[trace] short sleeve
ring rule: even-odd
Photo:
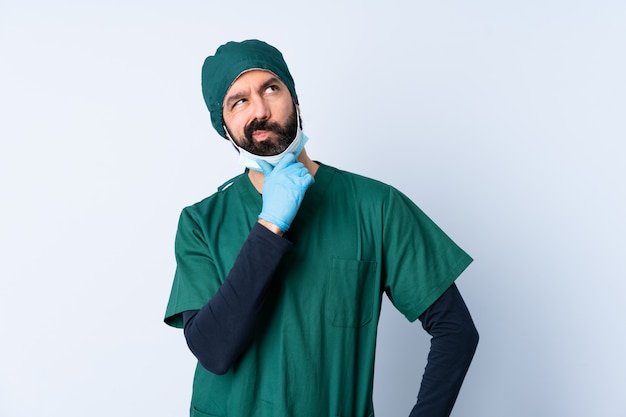
[[[185,208],[180,216],[175,242],[176,271],[165,316],[165,323],[171,326],[179,328],[183,327],[182,311],[195,310],[202,308],[219,289],[220,283],[214,263],[209,253],[207,242],[196,213],[190,208]]]
[[[396,308],[411,321],[416,320],[433,302],[437,300],[465,269],[472,262],[472,258],[453,241],[420,209],[407,197],[394,188],[390,188],[388,199],[384,209],[383,222],[383,272],[385,276],[385,291]]]

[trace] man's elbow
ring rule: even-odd
[[[464,350],[468,355],[471,359],[476,351],[479,341],[480,337],[478,331],[472,321],[467,326],[463,326],[462,333],[462,337]]]
[[[206,361],[198,359],[200,364],[207,370],[212,373],[218,375],[223,375],[227,373],[232,365],[232,363],[224,361]]]
[[[196,358],[202,367],[212,373],[218,375],[223,375],[227,373],[232,366],[235,361],[229,357],[225,355],[218,355],[209,353],[204,350],[199,350],[195,349],[192,345],[188,343],[189,348]]]
[[[188,347],[203,368],[216,375],[223,375],[227,373],[234,363],[235,358],[230,355],[227,349],[219,346],[215,340],[209,340],[197,333],[195,335],[189,326],[184,333]]]

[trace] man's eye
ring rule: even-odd
[[[279,89],[277,85],[272,85],[268,87],[267,87],[266,91],[267,93],[271,93],[277,91]]]

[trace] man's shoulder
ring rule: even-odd
[[[390,191],[393,187],[383,182],[364,175],[340,169],[327,165],[322,165],[330,172],[332,173],[333,177],[332,183],[338,186],[349,186],[359,190],[365,191],[376,192],[376,191],[386,193]]]
[[[182,211],[197,213],[201,213],[209,211],[213,208],[222,204],[229,198],[231,198],[238,193],[238,189],[241,182],[245,180],[245,172],[232,178],[220,185],[214,193],[196,202],[185,207]]]
[[[416,206],[416,204],[406,195],[396,187],[379,180],[359,174],[335,168],[331,166],[325,166],[330,170],[332,177],[329,187],[330,194],[352,198],[360,204],[363,205],[373,204],[377,206],[381,204],[388,205],[395,205],[399,203],[403,205]]]

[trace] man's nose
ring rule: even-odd
[[[270,110],[268,104],[262,98],[258,98],[254,103],[254,115],[256,119],[260,120],[264,120],[269,119],[270,115]]]

